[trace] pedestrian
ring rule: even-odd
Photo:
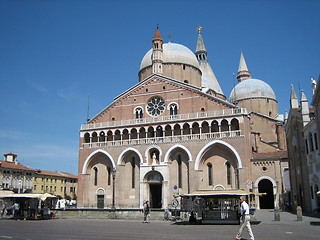
[[[244,228],[246,227],[251,240],[254,240],[254,237],[251,228],[250,223],[249,206],[246,202],[245,200],[246,200],[244,196],[241,196],[239,200],[240,200],[241,206],[241,216],[240,221],[241,219],[241,225],[238,233],[234,239],[239,240],[241,239],[241,236]]]
[[[20,205],[19,207],[19,205],[16,201],[13,206],[14,214],[14,219],[17,220],[18,220],[19,216]]]
[[[150,210],[148,202],[149,201],[145,201],[143,207],[144,220],[143,223],[149,223],[149,218]]]
[[[3,218],[3,216],[6,210],[6,206],[4,202],[2,203],[1,212],[1,218]]]

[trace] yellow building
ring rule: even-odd
[[[57,196],[63,198],[75,199],[75,195],[77,183],[77,176],[74,175],[70,173],[61,173],[59,172],[40,170],[35,171],[34,182],[33,192],[36,193],[49,193]]]

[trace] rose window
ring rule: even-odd
[[[165,101],[160,97],[155,97],[151,99],[150,99],[147,105],[147,110],[149,114],[155,117],[161,115],[165,109]]]

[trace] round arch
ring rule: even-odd
[[[132,151],[134,152],[139,156],[140,160],[140,164],[143,164],[143,158],[140,152],[137,150],[133,148],[128,148],[124,150],[123,150],[119,156],[118,158],[117,165],[122,165],[122,163],[121,162],[123,157],[127,152]]]
[[[227,143],[223,141],[219,140],[215,140],[215,141],[209,143],[202,148],[198,154],[196,158],[194,170],[199,170],[199,166],[201,158],[207,149],[212,146],[216,144],[220,144],[230,149],[235,156],[237,160],[238,166],[238,168],[242,168],[242,162],[240,157],[238,153],[234,148],[234,147]]]
[[[99,149],[95,151],[90,154],[86,159],[83,165],[82,172],[82,174],[85,174],[86,172],[87,167],[89,162],[94,155],[98,153],[101,153],[107,156],[110,160],[112,164],[112,166],[115,170],[116,167],[113,159],[111,155],[107,152],[103,150]]]

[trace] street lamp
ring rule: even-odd
[[[116,170],[114,167],[112,170],[112,205],[111,209],[115,209],[115,182]]]

